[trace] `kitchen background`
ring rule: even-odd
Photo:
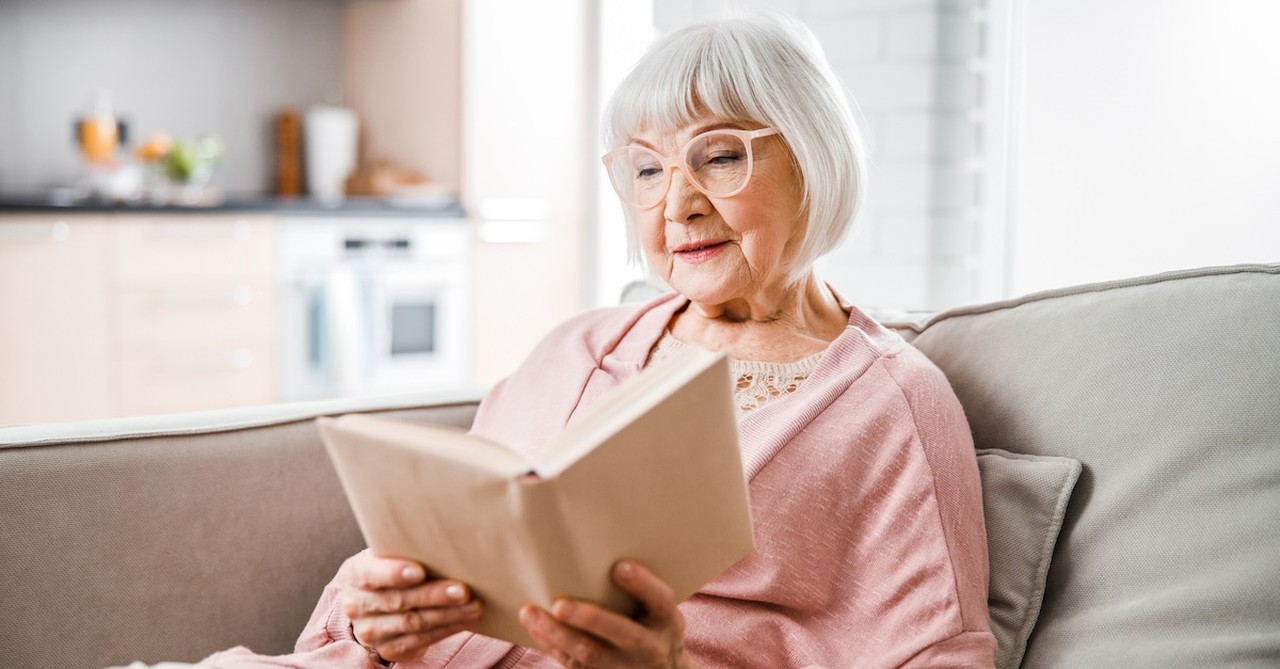
[[[596,121],[603,98],[654,34],[730,9],[774,6],[809,22],[859,106],[873,150],[870,196],[848,243],[822,262],[821,272],[855,303],[905,309],[934,309],[1075,283],[1208,264],[1276,261],[1280,245],[1280,101],[1280,44],[1271,39],[1280,6],[1263,0],[643,0],[220,0],[97,2],[90,0],[0,0],[0,423],[90,418],[334,396],[488,385],[512,369],[547,328],[584,307],[613,303],[639,270],[625,266],[620,216],[599,166]],[[154,131],[181,137],[216,134],[224,148],[204,208],[85,202],[70,188],[84,175],[71,125],[105,91],[129,132],[126,156]],[[350,197],[342,204],[277,199],[279,114],[341,104],[359,119],[359,165],[394,182],[380,197]]]
[[[151,0],[106,3],[89,0],[6,0],[0,4],[0,94],[7,102],[0,110],[4,151],[0,158],[0,182],[6,190],[32,190],[64,186],[80,167],[70,124],[75,115],[86,111],[95,92],[106,89],[136,138],[160,129],[179,135],[219,132],[231,148],[219,170],[219,180],[230,190],[259,193],[271,187],[272,148],[267,120],[281,108],[325,102],[342,95],[344,4],[310,0],[196,0],[179,3]]]

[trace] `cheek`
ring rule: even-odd
[[[753,201],[743,201],[736,217],[732,217],[732,225],[741,236],[743,250],[755,267],[762,269],[789,264],[804,237],[805,217],[797,211],[798,204],[789,199],[775,196]],[[726,220],[731,220],[730,216],[726,215]]]
[[[802,211],[802,197],[800,187],[790,175],[780,175],[773,174],[760,179],[759,190],[753,193],[752,208],[760,215],[757,224],[769,227],[769,233],[773,235],[788,238],[795,236],[804,225],[805,216]]]
[[[788,241],[797,234],[797,211],[790,198],[780,197],[776,191],[757,194],[744,194],[721,208],[721,212],[726,223],[743,237],[744,242],[753,239],[756,243],[771,244],[780,244]]]
[[[656,214],[651,210],[637,212],[634,217],[633,222],[636,231],[638,243],[643,254],[650,256],[665,251],[664,222],[660,214]]]

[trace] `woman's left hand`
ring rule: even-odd
[[[590,603],[563,599],[555,600],[550,613],[531,605],[524,606],[520,612],[520,621],[543,651],[567,667],[660,667],[666,669],[687,669],[693,667],[686,655],[683,642],[685,623],[668,585],[647,569],[632,561],[621,561],[614,567],[612,578],[617,585],[637,598],[643,607],[640,617],[632,619]]]

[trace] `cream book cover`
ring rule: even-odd
[[[478,632],[524,645],[533,644],[516,617],[525,602],[547,608],[560,595],[594,602],[630,616],[637,604],[609,580],[610,569],[617,560],[630,557],[656,571],[682,600],[752,551],[752,524],[740,453],[727,356],[687,347],[666,359],[653,364],[575,416],[563,432],[532,461],[499,443],[455,429],[356,414],[316,421],[367,544],[379,555],[411,558],[424,564],[432,574],[467,582],[487,605]]]

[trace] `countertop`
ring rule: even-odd
[[[62,213],[152,213],[175,214],[262,213],[286,216],[363,216],[376,215],[380,217],[463,217],[465,213],[460,203],[453,199],[409,200],[394,200],[366,197],[351,197],[336,205],[329,205],[310,198],[279,198],[262,195],[228,196],[216,204],[204,206],[188,206],[173,204],[157,204],[146,202],[131,203],[111,202],[92,199],[74,200],[60,200],[49,195],[24,195],[0,194],[0,214],[23,213],[55,214]]]

